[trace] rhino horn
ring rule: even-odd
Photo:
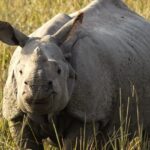
[[[68,37],[70,36],[77,30],[78,26],[82,23],[84,14],[82,13],[80,13],[77,17],[68,22],[56,32],[53,36],[55,38],[58,45],[62,45],[66,39],[70,38]]]
[[[0,21],[0,40],[5,43],[9,45],[17,45],[23,47],[28,39],[29,39],[29,37],[25,35],[25,34],[14,28],[7,22]]]
[[[38,60],[42,61],[46,61],[47,59],[45,55],[40,48],[41,47],[36,47],[33,52],[32,55],[32,61],[40,61]]]

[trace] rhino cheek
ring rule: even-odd
[[[55,105],[55,110],[59,110],[59,111],[63,109],[68,103],[69,97],[67,86],[67,84],[64,80],[63,82],[55,82],[55,87],[58,94],[56,97],[56,99],[53,105],[54,107]]]
[[[20,109],[24,112],[27,112],[29,110],[29,106],[28,105],[24,99],[22,95],[24,89],[22,88],[24,87],[20,87],[19,91],[18,89],[17,100],[17,104]]]
[[[26,112],[26,110],[22,99],[18,93],[17,98],[17,104],[20,109],[24,112]]]
[[[58,106],[56,109],[60,111],[66,107],[69,101],[69,97],[67,85],[65,84],[62,84],[66,86],[61,87],[61,91],[62,90],[60,95],[59,96],[57,103],[57,107]]]
[[[67,82],[65,86],[64,93],[65,93],[63,97],[64,97],[64,104],[67,105],[69,101],[69,97],[70,99],[69,94],[69,93],[67,85]]]

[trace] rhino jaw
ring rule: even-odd
[[[31,102],[29,102],[25,99],[24,98],[20,98],[18,101],[18,105],[23,112],[32,114],[36,114],[41,115],[47,114],[51,111],[50,110],[52,111],[52,103],[54,100],[55,99],[53,95],[50,96],[46,98],[40,99],[33,99],[29,101]]]

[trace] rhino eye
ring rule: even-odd
[[[22,70],[19,70],[19,72],[22,76],[23,73]]]

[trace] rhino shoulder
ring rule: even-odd
[[[85,121],[90,122],[94,120],[95,121],[101,121],[105,124],[109,119],[111,113],[112,107],[112,100],[114,87],[115,85],[113,79],[113,73],[109,64],[109,58],[107,58],[105,53],[103,54],[99,47],[99,43],[93,42],[92,36],[90,34],[87,36],[80,36],[85,38],[82,38],[77,41],[73,48],[71,61],[72,65],[75,70],[77,75],[77,79],[76,81],[74,90],[66,110],[67,110],[68,113],[82,121]]]

